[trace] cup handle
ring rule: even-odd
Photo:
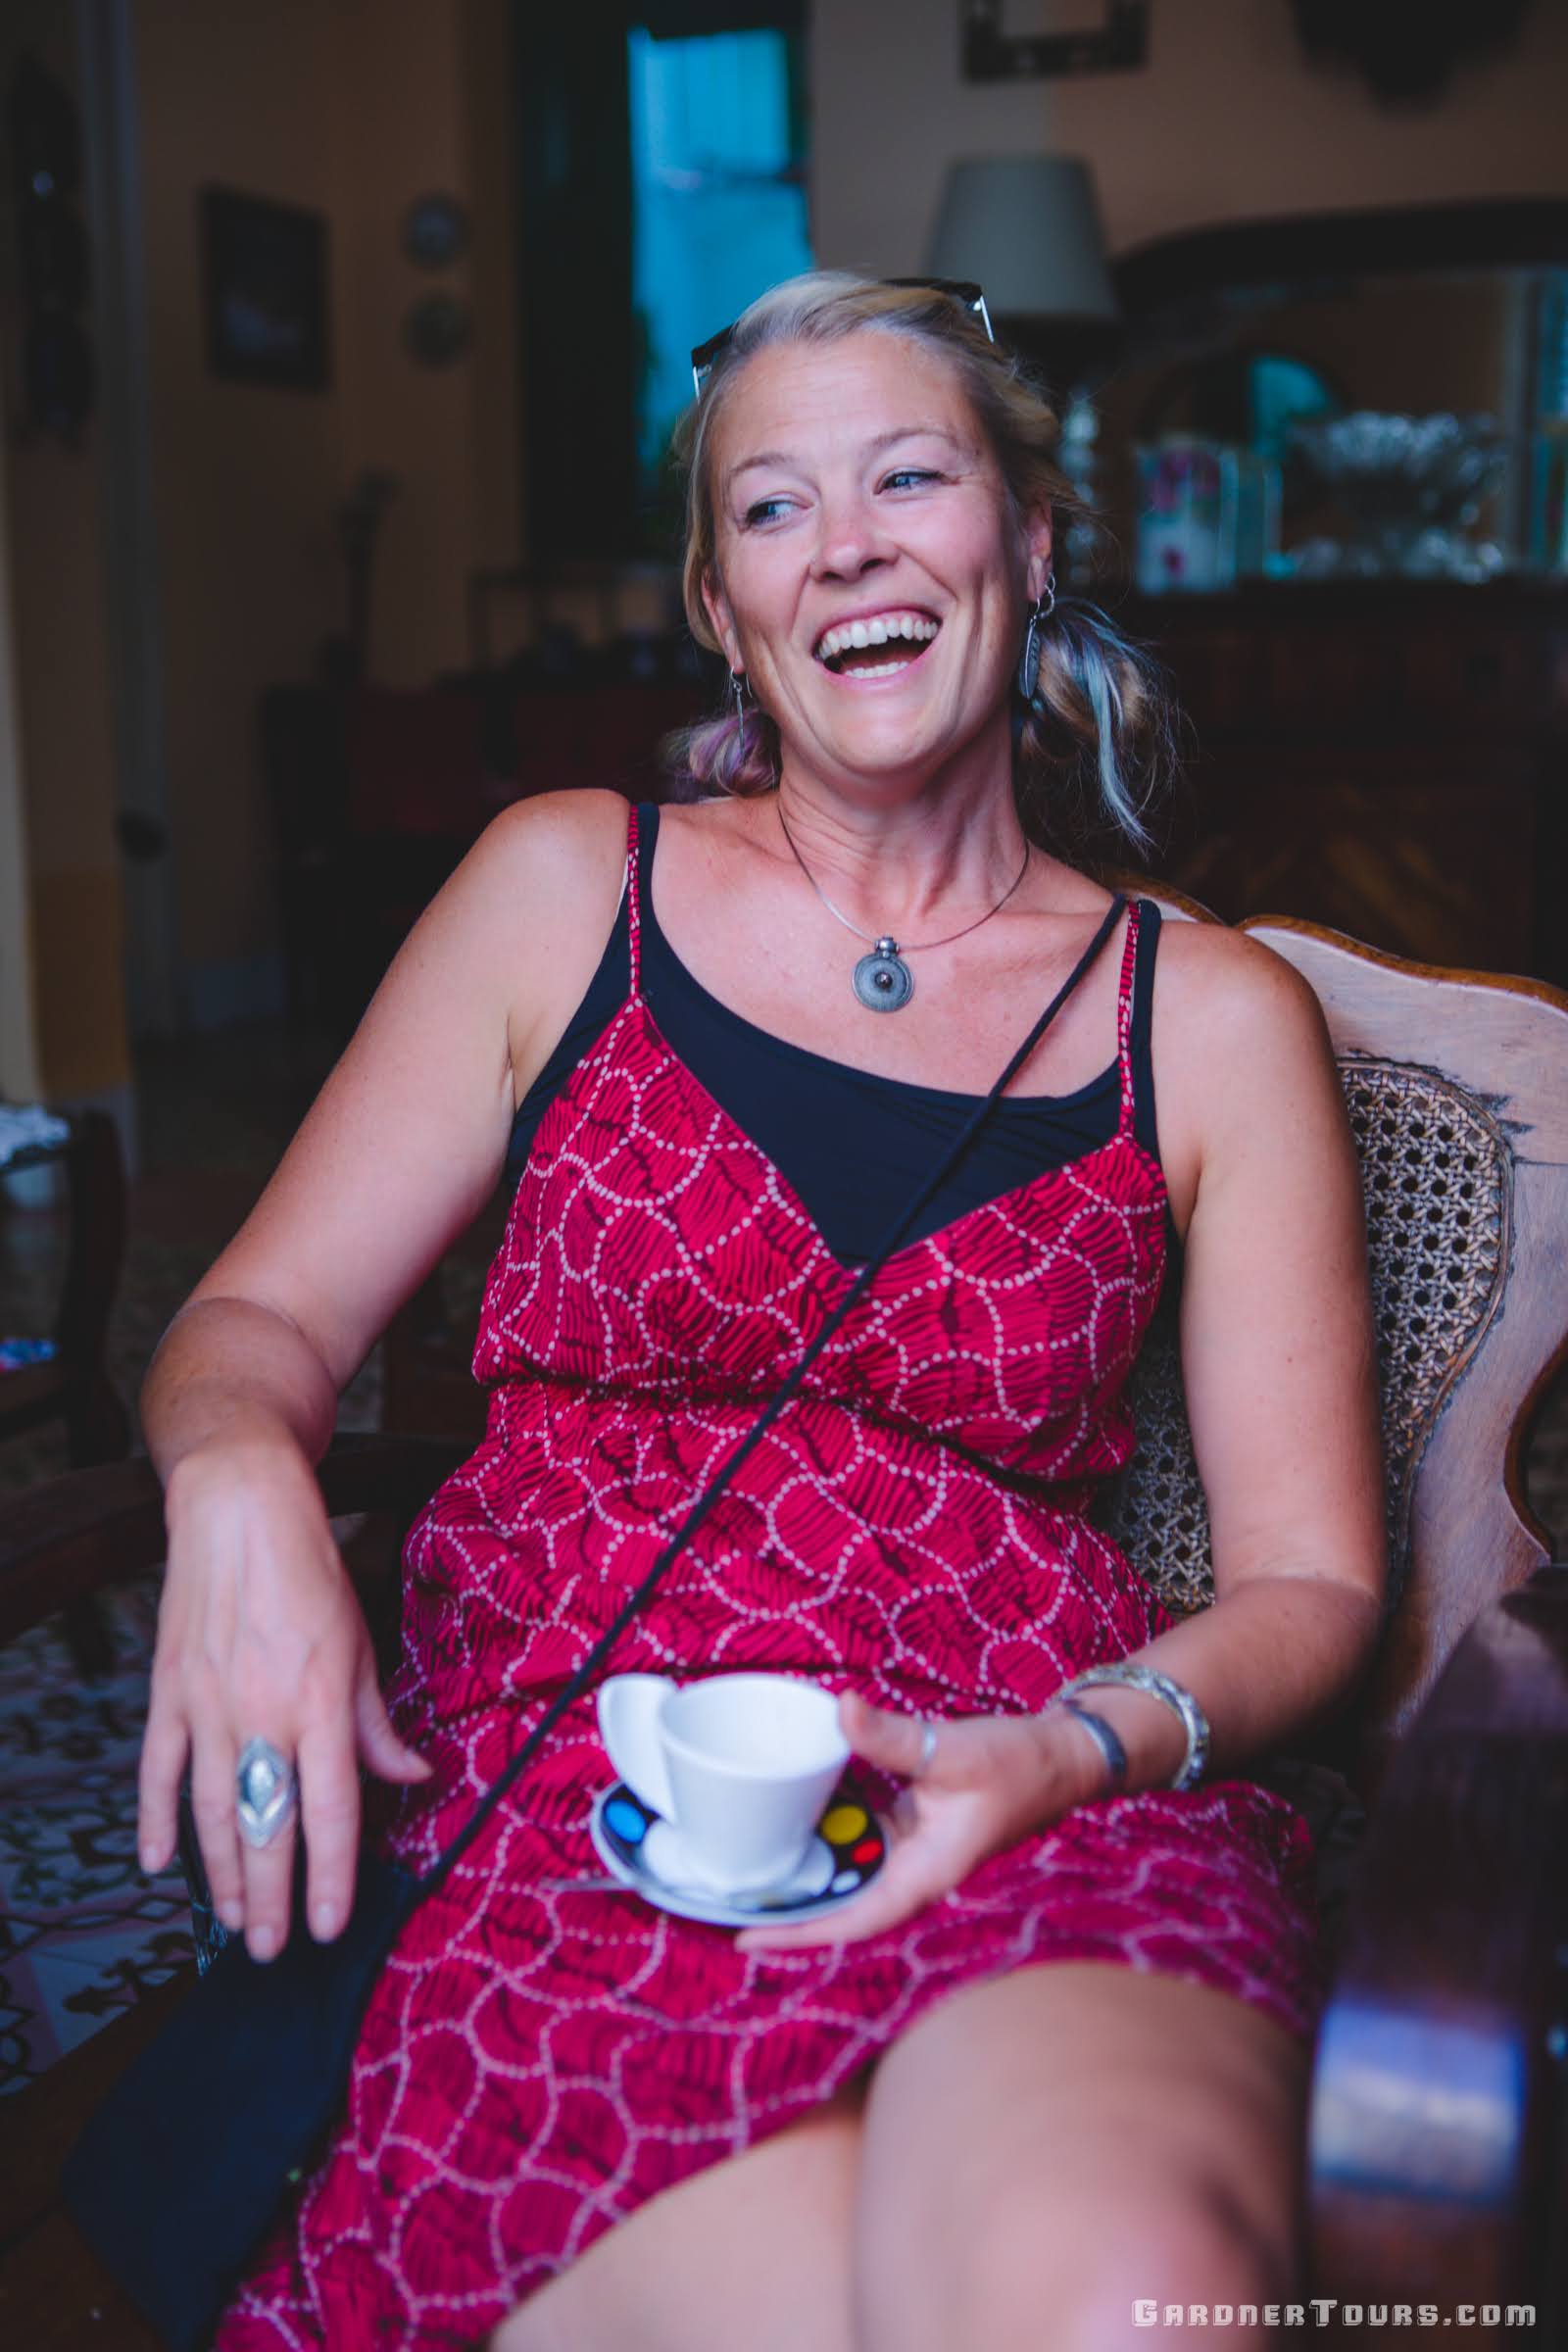
[[[667,1694],[678,1687],[670,1677],[634,1673],[611,1677],[599,1690],[597,1706],[600,1734],[614,1771],[641,1801],[667,1821],[673,1819],[674,1805],[658,1732],[658,1714]]]

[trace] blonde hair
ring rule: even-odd
[[[1018,359],[994,342],[959,299],[934,288],[896,286],[843,271],[798,275],[765,293],[742,314],[676,432],[674,454],[687,478],[683,597],[692,634],[710,650],[720,650],[701,593],[716,566],[716,521],[710,463],[714,434],[736,379],[756,353],[775,345],[831,343],[862,328],[898,334],[943,357],[954,367],[999,465],[1017,519],[1049,510],[1061,525],[1094,518],[1054,462],[1058,419]],[[1024,831],[1040,845],[1077,857],[1149,852],[1153,840],[1147,818],[1175,770],[1174,711],[1159,666],[1092,604],[1063,597],[1038,633],[1039,661],[1034,694],[1018,707],[1013,781]],[[668,739],[664,756],[677,774],[699,786],[747,798],[777,786],[780,750],[775,722],[755,704],[689,727]]]

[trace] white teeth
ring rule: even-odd
[[[816,647],[816,657],[827,663],[846,652],[902,638],[912,643],[929,643],[938,632],[940,624],[924,615],[907,612],[894,612],[867,619],[838,624],[824,632]]]
[[[839,674],[852,677],[883,677],[897,672],[910,664],[906,661],[885,662],[876,665],[858,665],[847,664]]]

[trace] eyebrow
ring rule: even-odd
[[[946,428],[930,424],[912,424],[891,428],[874,436],[866,445],[867,454],[874,455],[902,440],[917,437],[940,438],[961,453],[966,445]],[[788,451],[764,450],[748,457],[726,470],[722,489],[726,496],[739,476],[751,469],[771,466],[790,467],[798,462]]]

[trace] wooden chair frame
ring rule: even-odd
[[[1442,1397],[1413,1473],[1409,1578],[1356,1712],[1356,1777],[1372,1807],[1316,2053],[1309,2130],[1308,2293],[1355,2303],[1537,2306],[1540,2342],[1561,2340],[1568,2317],[1563,2073],[1568,2050],[1568,1579],[1521,1493],[1522,1446],[1537,1403],[1568,1349],[1568,997],[1537,983],[1406,964],[1306,924],[1263,917],[1243,926],[1301,969],[1322,1001],[1342,1062],[1392,1060],[1461,1086],[1506,1140],[1509,1174],[1499,1298]],[[96,2035],[0,2112],[0,2336],[50,2352],[154,2341],[90,2262],[56,2201],[57,2167],[87,2113],[178,1996],[173,1984]],[[0,1642],[107,1584],[153,1570],[164,1556],[163,1496],[146,1463],[78,1472],[21,1496],[0,1522]],[[318,1472],[331,1513],[386,1512],[402,1529],[466,1448],[424,1439],[349,1438],[334,1442]],[[397,1606],[397,1551],[366,1590],[372,1620]],[[1531,2341],[1501,2319],[1466,2331],[1475,2346]],[[1204,909],[1160,894],[1171,915],[1203,918]]]

